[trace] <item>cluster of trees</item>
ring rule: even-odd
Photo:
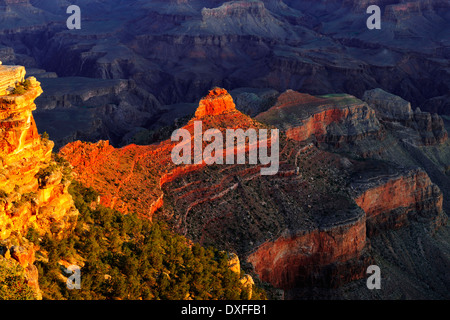
[[[19,264],[4,258],[0,255],[0,300],[31,300],[37,298],[32,288],[28,286],[24,271],[24,270]]]
[[[211,247],[207,248],[189,242],[185,237],[175,234],[162,222],[150,222],[133,214],[124,215],[114,210],[100,206],[93,209],[91,203],[97,199],[98,195],[93,189],[85,187],[74,181],[69,188],[80,213],[76,228],[68,237],[61,241],[56,240],[49,236],[41,238],[31,229],[27,239],[37,243],[46,254],[48,259],[40,259],[36,262],[39,272],[39,283],[44,299],[234,299],[247,299],[250,291],[239,282],[239,275],[229,270],[227,254]],[[68,290],[64,281],[61,260],[81,266],[81,290]],[[266,299],[264,290],[254,286],[252,292],[252,299]]]

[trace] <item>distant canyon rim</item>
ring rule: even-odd
[[[450,210],[450,46],[448,41],[450,2],[443,0],[371,0],[381,8],[382,29],[369,31],[366,26],[368,1],[344,0],[303,1],[289,0],[237,1],[201,0],[111,0],[73,0],[82,10],[82,30],[66,30],[66,3],[58,0],[0,0],[0,72],[0,119],[1,184],[0,239],[6,241],[0,252],[27,270],[29,284],[39,292],[34,246],[16,247],[9,239],[22,239],[31,224],[42,234],[50,230],[59,240],[74,229],[79,212],[69,192],[70,181],[55,159],[68,162],[78,182],[99,192],[92,206],[103,205],[126,215],[135,212],[143,219],[167,221],[172,230],[199,244],[235,253],[252,276],[283,291],[285,299],[449,299],[450,233],[447,221]],[[195,129],[203,135],[210,129],[222,140],[228,129],[240,129],[244,133],[279,130],[279,136],[266,139],[279,145],[278,159],[266,159],[277,167],[276,175],[262,175],[264,163],[227,164],[174,162],[172,156],[177,143],[170,138],[174,131],[187,133],[182,154],[199,155],[205,141],[195,144]],[[383,290],[368,290],[365,284],[367,266],[378,264],[383,275]],[[241,148],[254,157],[258,143],[250,143]],[[207,162],[222,154],[215,149],[214,157],[202,157]]]
[[[368,30],[366,26],[368,3],[356,1],[301,1],[285,0],[239,1],[200,0],[182,1],[118,1],[77,0],[70,3],[81,7],[83,28],[79,30],[66,30],[67,5],[55,0],[0,1],[0,22],[5,26],[0,33],[0,59],[6,63],[24,65],[42,84],[45,93],[37,100],[36,122],[54,139],[57,149],[74,140],[97,141],[108,140],[115,146],[152,143],[167,137],[167,131],[191,116],[199,99],[215,86],[226,88],[234,96],[238,109],[253,116],[269,108],[278,94],[290,89],[311,94],[348,93],[360,99],[366,90],[380,88],[411,102],[413,108],[445,115],[449,113],[450,78],[448,68],[449,47],[444,33],[449,27],[447,16],[450,7],[447,1],[437,0],[406,1],[378,0],[371,3],[381,7],[382,30]]]

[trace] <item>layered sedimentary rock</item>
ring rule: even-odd
[[[363,276],[365,269],[371,262],[366,250],[366,234],[365,213],[350,200],[343,185],[345,181],[341,171],[342,165],[339,157],[330,153],[319,150],[313,144],[302,147],[293,140],[280,142],[283,155],[278,174],[267,178],[260,176],[257,166],[230,166],[214,168],[205,167],[191,172],[182,173],[164,185],[165,199],[174,209],[173,221],[178,230],[195,241],[235,250],[246,258],[261,279],[286,290],[303,286],[334,287]]]
[[[308,94],[304,94],[289,90],[279,96],[278,100],[274,107],[256,117],[257,120],[276,126],[285,131],[287,136],[292,139],[299,141],[303,141],[314,137],[317,142],[335,146],[339,146],[348,143],[354,142],[371,136],[381,138],[383,134],[381,127],[373,109],[363,102],[350,95],[340,95],[312,96]]]
[[[431,145],[440,144],[446,141],[448,137],[442,118],[436,114],[431,114],[427,112],[423,112],[418,108],[413,111],[410,103],[398,96],[389,93],[381,89],[374,89],[365,92],[362,99],[374,109],[379,119],[389,123],[399,123],[404,126],[412,129],[419,134],[419,137],[415,139],[415,142],[423,145]]]
[[[273,87],[280,91],[291,88],[317,94],[332,92],[347,92],[359,97],[368,89],[376,87],[391,88],[413,103],[422,104],[431,98],[444,95],[448,90],[448,75],[445,71],[447,52],[445,32],[448,28],[448,1],[397,1],[389,0],[367,1],[296,1],[292,0],[238,1],[197,0],[191,1],[135,1],[131,7],[126,2],[98,1],[82,14],[93,22],[104,12],[120,13],[125,19],[116,20],[114,14],[103,16],[110,29],[87,28],[83,34],[71,34],[71,38],[60,32],[61,22],[66,19],[63,2],[56,0],[32,1],[32,6],[26,10],[21,4],[27,0],[10,0],[4,15],[5,33],[15,34],[4,43],[22,53],[19,58],[32,61],[36,67],[55,71],[62,76],[84,76],[88,78],[132,78],[140,88],[154,93],[161,105],[197,101],[198,96],[214,85],[250,87]],[[371,3],[381,7],[386,25],[380,33],[354,33],[354,25],[364,26],[367,18],[364,12]],[[34,34],[24,32],[30,24],[35,28],[45,23],[46,27]],[[132,29],[135,35],[130,40],[126,31]],[[46,50],[31,50],[41,46]]]
[[[217,88],[211,90],[209,94],[204,98],[200,102],[198,107],[195,113],[195,117],[198,119],[208,116],[213,116],[236,111],[236,107],[234,103],[232,98],[225,89]]]
[[[161,206],[161,200],[162,192],[160,188],[160,178],[170,163],[170,154],[166,146],[165,159],[157,146],[144,146],[130,145],[121,149],[110,146],[108,141],[100,141],[96,143],[90,143],[77,141],[69,144],[60,150],[60,154],[69,161],[74,168],[78,180],[87,186],[92,187],[100,193],[100,203],[124,213],[137,212],[150,218],[155,211]]]
[[[339,218],[328,228],[324,225],[316,229],[291,231],[265,242],[253,250],[248,257],[260,278],[286,290],[303,287],[338,287],[350,281],[364,277],[364,269],[373,261],[367,248],[367,237],[373,237],[390,230],[406,227],[413,221],[420,220],[434,232],[447,222],[447,217],[442,208],[442,193],[422,169],[395,168],[393,164],[388,165],[378,162],[372,163],[375,167],[368,166],[367,161],[346,165],[351,173],[351,195],[358,206],[359,214],[347,219]]]
[[[418,168],[416,169],[402,169],[404,170],[384,174],[369,172],[361,173],[352,184],[352,188],[355,192],[354,198],[356,203],[364,210],[367,216],[367,227],[369,235],[374,234],[387,229],[395,229],[408,224],[411,219],[417,219],[418,216],[424,217],[434,222],[436,228],[445,223],[446,219],[442,208],[443,200],[443,196],[438,186],[432,183],[426,172]]]
[[[336,287],[353,280],[361,278],[364,272],[364,268],[369,262],[368,257],[364,251],[366,244],[366,234],[365,213],[357,207],[358,212],[351,221],[341,221],[335,225],[326,226],[313,230],[301,230],[285,234],[278,238],[264,243],[248,256],[248,260],[262,280],[270,283],[277,287],[287,290],[297,287],[313,286],[320,287]]]
[[[96,188],[100,193],[102,204],[112,207],[122,212],[136,211],[149,217],[163,205],[163,196],[162,187],[168,182],[183,174],[199,168],[192,166],[181,166],[175,167],[171,159],[171,152],[176,143],[168,140],[156,145],[143,146],[131,145],[118,149],[111,146],[108,141],[101,141],[97,143],[87,143],[78,141],[67,145],[61,149],[60,154],[72,164],[80,180],[88,186]],[[217,119],[225,120],[236,128],[249,123],[253,126],[253,120],[236,110],[232,98],[225,89],[215,88],[205,97],[201,100],[194,117],[184,128],[190,132],[193,142],[194,136],[194,121],[203,120],[203,129],[213,128],[221,122]]]
[[[0,60],[0,66],[2,75],[0,79],[0,95],[4,95],[10,93],[11,90],[15,88],[16,84],[23,81],[25,76],[25,68],[22,66],[3,66]]]
[[[260,176],[260,164],[228,165],[172,165],[170,153],[175,144],[169,140],[150,146],[130,146],[116,150],[105,141],[96,144],[72,143],[62,149],[60,154],[70,161],[81,180],[100,191],[102,202],[124,212],[134,210],[150,218],[156,213],[172,222],[174,229],[196,242],[236,252],[254,267],[254,272],[263,280],[287,290],[297,287],[335,287],[364,276],[371,259],[367,239],[373,228],[395,228],[397,223],[383,224],[396,216],[394,212],[407,210],[407,218],[422,216],[431,221],[442,213],[442,196],[423,171],[396,170],[395,179],[384,179],[382,175],[391,172],[378,163],[372,167],[367,166],[368,161],[351,160],[319,148],[308,140],[336,146],[370,138],[382,139],[384,133],[374,111],[366,103],[347,95],[313,97],[309,95],[289,92],[281,96],[276,106],[263,116],[290,133],[287,138],[280,139],[280,170],[275,176]],[[203,130],[214,128],[222,131],[228,128],[255,129],[269,127],[235,110],[233,101],[225,90],[215,88],[201,101],[195,117],[184,128],[190,132],[193,140],[194,121],[203,120]],[[389,201],[388,195],[395,190],[404,200]],[[376,189],[384,190],[379,197],[369,196]],[[236,260],[229,262],[237,269]],[[378,208],[378,213],[373,213],[371,208]],[[354,189],[348,187],[353,181]],[[364,177],[363,172],[372,173]],[[295,127],[298,133],[292,134]]]
[[[235,16],[239,16],[246,15],[250,13],[258,17],[263,15],[265,12],[265,7],[263,2],[259,1],[248,2],[244,1],[229,1],[231,2],[226,2],[221,6],[217,8],[208,9],[206,8],[202,10],[203,17],[223,18],[231,15]]]
[[[46,138],[41,138],[34,123],[32,112],[36,107],[33,101],[43,92],[38,82],[32,77],[27,79],[27,86],[24,92],[0,95],[0,239],[4,248],[4,256],[8,256],[15,260],[25,268],[29,283],[38,293],[37,276],[37,268],[33,265],[35,247],[26,244],[18,246],[8,240],[13,239],[18,239],[23,242],[22,237],[26,235],[29,228],[33,228],[41,235],[48,233],[57,238],[62,238],[66,232],[75,226],[76,220],[78,214],[68,190],[69,180],[63,176],[62,170],[52,158],[52,151],[53,143]],[[6,79],[3,83],[14,85],[23,81],[25,72],[23,67],[8,67],[0,66],[0,79]]]
[[[39,83],[33,78],[29,78],[29,86],[26,92],[22,94],[13,94],[0,96],[0,186],[3,204],[0,213],[0,223],[1,227],[0,239],[8,238],[13,231],[23,235],[31,225],[43,233],[51,229],[57,234],[61,234],[72,223],[77,214],[71,197],[67,191],[69,181],[61,182],[63,175],[52,160],[52,151],[53,143],[47,139],[41,139],[37,131],[32,114],[35,108],[34,99],[42,93]],[[3,78],[3,67],[0,67],[0,78]],[[20,77],[15,80],[19,82],[24,79]]]

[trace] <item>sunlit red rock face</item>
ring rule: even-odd
[[[254,267],[261,279],[272,284],[276,287],[287,290],[297,287],[313,286],[326,287],[337,287],[347,282],[361,278],[364,274],[364,269],[370,262],[365,251],[366,245],[366,230],[365,215],[363,211],[354,221],[344,221],[341,225],[284,235],[273,241],[269,241],[258,247],[254,253],[250,254],[248,260]]]
[[[62,175],[59,169],[52,165],[51,153],[53,145],[51,141],[41,139],[38,134],[32,114],[35,108],[34,99],[42,93],[39,83],[33,78],[29,78],[30,85],[27,91],[22,94],[0,96],[0,189],[2,193],[2,205],[0,209],[0,239],[7,239],[13,231],[20,235],[24,235],[27,231],[28,227],[32,225],[44,234],[51,226],[56,234],[62,237],[62,233],[74,224],[78,212],[74,207],[72,199],[67,190],[69,182],[61,183]],[[3,76],[2,71],[4,67],[0,66],[0,78],[4,79],[11,75],[10,68],[6,68],[7,73]],[[13,73],[21,76],[15,80],[22,82],[22,73]],[[40,175],[46,168],[48,173]]]
[[[25,269],[25,273],[28,283],[35,291],[39,299],[38,271],[34,263],[35,246],[22,239],[27,233],[31,226],[41,235],[48,233],[57,238],[62,238],[66,232],[75,226],[78,214],[68,190],[69,181],[64,179],[61,169],[52,159],[53,142],[39,136],[33,117],[32,112],[36,107],[34,101],[42,92],[40,85],[33,77],[28,78],[28,87],[25,92],[13,94],[11,90],[18,83],[24,82],[25,68],[17,66],[0,66],[0,90],[2,94],[0,98],[0,245],[1,253],[5,258],[15,260]],[[21,246],[12,245],[11,238],[21,239]]]
[[[170,165],[170,149],[165,150],[163,146],[142,146],[132,145],[119,149],[113,147],[106,141],[101,141],[97,143],[86,143],[78,141],[67,145],[60,150],[60,154],[68,160],[74,168],[73,170],[77,174],[76,178],[87,186],[94,187],[100,194],[100,202],[104,205],[118,210],[124,213],[135,211],[150,217],[160,205],[155,206],[157,201],[162,195],[160,188],[159,180],[166,167]]]
[[[206,116],[213,116],[231,112],[236,112],[235,105],[232,98],[225,89],[220,88],[216,88],[211,90],[209,94],[204,98],[200,102],[198,107],[195,113],[195,118],[200,119]]]
[[[186,172],[164,185],[165,199],[172,209],[172,220],[175,228],[192,239],[206,245],[211,244],[230,250],[235,250],[250,262],[261,279],[283,289],[288,289],[298,286],[337,286],[349,281],[362,277],[370,260],[366,251],[366,236],[365,213],[353,203],[344,187],[343,167],[338,156],[318,149],[312,145],[302,145],[292,140],[281,140],[282,155],[279,172],[276,176],[265,177],[260,175],[258,166],[238,165],[208,167],[190,172]]]
[[[98,190],[101,196],[101,203],[125,213],[132,211],[136,211],[148,217],[152,216],[164,203],[162,187],[166,182],[174,180],[177,176],[196,170],[201,169],[204,165],[194,166],[182,166],[175,167],[171,159],[171,151],[177,143],[168,140],[156,145],[143,146],[129,145],[123,148],[117,149],[109,145],[108,141],[101,141],[95,144],[91,143],[78,142],[70,143],[60,150],[60,154],[71,163],[80,181]],[[192,142],[194,138],[194,121],[202,120],[203,132],[209,128],[221,128],[221,123],[230,124],[230,128],[235,127],[248,127],[257,126],[256,122],[236,110],[232,97],[224,89],[216,88],[200,101],[195,117],[183,128],[191,132]]]
[[[443,223],[444,216],[442,207],[443,201],[443,195],[439,188],[433,184],[427,174],[421,169],[414,169],[389,174],[376,176],[366,176],[357,180],[351,185],[357,193],[355,197],[356,203],[367,213],[367,222],[368,234],[378,233],[383,230],[388,229],[395,229],[403,226],[409,222],[408,220],[420,216],[433,219],[438,227]]]
[[[15,86],[16,82],[22,82],[24,79],[26,72],[24,67],[22,66],[9,66],[3,65],[5,66],[1,66],[2,72],[2,76],[0,80],[0,95],[4,95],[9,93]]]
[[[332,146],[334,151],[352,152],[369,159],[375,154],[377,158],[401,161],[403,157],[392,156],[402,151],[401,147],[394,147],[398,142],[389,137],[390,143],[383,142],[387,135],[393,135],[408,143],[423,146],[430,146],[442,144],[448,139],[442,120],[439,116],[412,110],[409,103],[398,97],[378,89],[365,92],[364,102],[347,95],[329,95],[316,97],[292,91],[288,91],[281,95],[273,108],[257,116],[258,120],[277,126],[290,138],[299,141],[311,141],[321,148]],[[358,206],[364,210],[366,217],[364,224],[365,232],[368,236],[374,236],[386,230],[396,229],[407,225],[413,220],[423,218],[431,224],[433,228],[438,228],[447,222],[442,208],[443,196],[437,185],[433,184],[425,171],[421,169],[408,169],[394,163],[389,164],[373,160],[364,162],[347,163],[351,189],[350,194]],[[328,286],[339,282],[329,277],[330,270],[337,270],[342,252],[338,252],[327,264],[319,258],[323,253],[328,257],[333,256],[333,249],[328,250],[325,233],[313,238],[310,234],[298,236],[294,231],[265,243],[252,252],[249,258],[261,278],[287,289],[313,283],[314,275],[322,274],[316,280],[316,285],[320,285],[319,279],[329,279]],[[323,239],[316,253],[307,252],[305,255],[300,248],[305,243],[317,243],[318,239]],[[348,263],[345,268],[353,271],[340,273],[339,278],[344,282],[360,273]],[[347,238],[343,232],[342,238],[334,237],[343,241],[337,247],[346,248],[346,242],[356,244],[350,231]],[[349,261],[363,261],[364,254],[355,254]],[[425,154],[419,156],[420,152],[428,152],[424,149],[415,153],[415,157],[427,157]]]
[[[420,218],[429,223],[434,230],[446,223],[447,218],[442,209],[442,194],[438,187],[432,183],[427,174],[421,169],[383,168],[384,164],[372,163],[383,170],[374,170],[366,163],[353,163],[351,174],[353,182],[351,186],[352,196],[362,213],[359,217],[341,219],[329,228],[322,226],[318,229],[286,232],[279,237],[266,242],[255,248],[248,257],[261,279],[286,290],[298,287],[336,287],[364,276],[364,271],[371,260],[366,251],[367,237],[375,236],[384,231],[401,228]]]
[[[367,245],[368,228],[378,227],[378,222],[384,228],[398,227],[398,224],[384,224],[397,216],[396,212],[407,208],[407,219],[422,215],[433,221],[441,211],[442,196],[437,187],[433,186],[424,172],[397,168],[386,169],[375,160],[373,168],[367,165],[368,161],[352,161],[337,154],[322,150],[308,141],[314,134],[316,141],[340,144],[369,138],[383,139],[383,131],[375,116],[375,111],[359,100],[346,95],[315,97],[291,92],[281,97],[278,104],[261,118],[273,120],[281,127],[299,131],[280,140],[280,166],[278,174],[271,176],[260,176],[260,165],[173,165],[169,154],[177,142],[165,141],[157,145],[145,146],[131,145],[117,150],[104,141],[94,144],[75,142],[63,148],[59,153],[71,162],[80,180],[101,192],[101,202],[124,212],[135,211],[151,218],[159,208],[161,216],[170,220],[175,229],[194,241],[236,252],[248,261],[262,280],[284,289],[306,286],[335,287],[362,277],[371,260]],[[231,97],[222,89],[214,89],[200,103],[195,117],[184,128],[190,132],[193,140],[194,121],[202,120],[204,130],[216,128],[222,131],[227,128],[264,128],[268,127],[235,110]],[[395,190],[402,198],[391,201],[388,195]],[[352,183],[361,187],[354,190],[348,187]],[[385,179],[386,171],[396,179]],[[373,217],[384,217],[380,221]]]
[[[382,139],[383,134],[382,129],[377,118],[375,116],[375,112],[363,102],[350,95],[341,95],[313,96],[289,90],[279,96],[277,104],[266,112],[260,114],[255,118],[259,121],[271,124],[285,131],[287,136],[292,139],[299,141],[303,141],[313,138],[319,143],[324,143],[338,147],[344,144],[354,142],[371,136]]]

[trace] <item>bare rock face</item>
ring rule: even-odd
[[[240,16],[245,15],[249,13],[253,14],[257,16],[262,16],[265,12],[265,7],[263,2],[257,1],[248,2],[246,1],[232,1],[226,2],[220,7],[211,9],[204,8],[202,12],[203,17],[207,17],[222,18],[229,16]]]
[[[347,92],[360,98],[365,90],[377,87],[392,88],[410,102],[421,104],[432,98],[446,94],[448,90],[448,73],[441,71],[437,77],[436,70],[444,70],[447,54],[445,32],[448,28],[448,1],[348,0],[308,0],[220,1],[216,0],[174,1],[153,1],[135,0],[132,5],[118,1],[90,1],[82,15],[93,22],[101,16],[109,27],[101,31],[96,28],[86,28],[83,34],[74,34],[69,38],[60,32],[64,27],[60,22],[65,20],[64,1],[54,0],[33,0],[30,7],[22,5],[28,0],[3,0],[1,4],[5,23],[5,43],[18,52],[28,52],[29,57],[19,53],[20,58],[34,63],[34,67],[55,71],[62,76],[82,76],[92,78],[132,78],[144,90],[153,93],[162,105],[193,101],[210,86],[271,87],[281,91],[291,88],[318,94],[330,92]],[[380,5],[386,26],[378,34],[354,33],[355,26],[363,27],[367,18],[364,10],[371,4]],[[121,14],[125,19],[116,20],[114,14]],[[131,39],[127,33],[132,28],[134,33]],[[24,33],[28,28],[38,34]],[[116,13],[102,16],[101,11]],[[45,50],[31,50],[42,45]],[[374,55],[366,52],[370,48]]]
[[[389,169],[376,160],[373,167],[366,166],[369,160],[356,161],[319,148],[308,140],[339,146],[368,138],[381,139],[383,135],[382,125],[378,122],[375,111],[362,101],[347,95],[314,96],[288,91],[280,97],[275,107],[257,117],[286,130],[288,134],[280,140],[280,171],[274,176],[261,176],[259,165],[237,165],[207,166],[203,164],[174,166],[169,155],[175,143],[168,140],[157,145],[143,146],[130,145],[120,149],[113,148],[106,142],[91,144],[78,142],[67,145],[60,152],[73,166],[80,179],[100,192],[103,203],[123,212],[134,210],[151,219],[156,212],[171,220],[175,229],[193,241],[206,245],[212,244],[230,252],[235,252],[253,267],[253,271],[259,278],[285,290],[301,287],[334,288],[365,276],[366,267],[372,262],[368,237],[374,234],[373,230],[395,229],[420,216],[436,226],[442,225],[442,195],[424,171],[408,169]],[[213,89],[200,103],[194,118],[184,128],[193,134],[193,121],[201,119],[205,130],[212,128],[223,130],[227,128],[267,128],[267,126],[235,110],[233,100],[224,89]],[[240,262],[236,257],[230,257],[230,267],[238,272]],[[242,282],[252,283],[246,276]]]
[[[227,253],[228,257],[228,263],[230,270],[237,274],[240,278],[240,282],[249,290],[249,294],[248,299],[251,299],[252,295],[252,288],[255,283],[251,275],[247,274],[243,274],[241,278],[241,270],[239,257],[237,254],[233,253]]]
[[[23,81],[25,76],[25,68],[21,66],[1,66],[2,71],[2,77],[0,80],[0,95],[4,95],[8,93],[12,90],[11,89],[15,88],[16,83],[19,82]],[[1,65],[1,61],[0,64]]]
[[[51,155],[53,143],[47,139],[41,139],[37,131],[32,114],[35,108],[34,99],[42,93],[39,83],[33,78],[28,78],[28,87],[24,93],[0,96],[0,189],[2,193],[2,206],[0,210],[0,224],[2,228],[0,234],[0,239],[7,239],[13,232],[23,235],[31,225],[43,233],[51,229],[58,235],[62,236],[65,229],[73,224],[78,212],[74,207],[72,199],[67,190],[69,183],[62,183],[62,174],[53,161]],[[0,79],[7,78],[13,84],[15,78],[9,78],[11,69],[0,65]],[[20,83],[23,79],[23,72],[17,72],[15,81]],[[2,76],[5,69],[6,75]],[[12,68],[17,70],[21,68]]]
[[[171,159],[171,150],[177,143],[167,140],[157,145],[140,146],[132,144],[122,148],[115,148],[106,141],[100,141],[96,143],[87,143],[79,141],[68,144],[60,150],[59,154],[71,163],[80,180],[87,186],[92,186],[101,193],[101,203],[124,213],[131,211],[136,211],[150,218],[157,210],[163,206],[164,201],[163,186],[180,176],[201,168],[204,166],[181,166],[175,167]],[[220,120],[238,127],[253,126],[253,120],[236,110],[232,97],[225,89],[214,88],[200,102],[194,117],[185,127],[194,137],[194,121],[203,119],[204,129],[212,128],[220,128]]]
[[[298,141],[304,141],[313,138],[318,142],[338,147],[344,144],[354,142],[370,136],[382,138],[383,132],[375,113],[366,103],[349,95],[337,95],[313,96],[289,90],[279,96],[277,103],[274,107],[256,117],[257,120],[273,125],[285,131],[288,137]]]
[[[410,219],[415,219],[419,216],[427,218],[434,222],[436,228],[445,223],[445,215],[443,211],[443,196],[438,186],[432,183],[428,175],[421,169],[416,169],[406,170],[389,174],[371,174],[366,172],[363,177],[358,178],[353,182],[352,187],[356,192],[355,201],[367,214],[367,231],[369,235],[375,234],[387,229],[396,229],[408,224]]]
[[[364,162],[352,164],[351,195],[358,206],[359,214],[342,219],[335,219],[332,224],[310,229],[285,232],[280,236],[265,242],[257,247],[249,254],[248,259],[261,279],[287,291],[301,287],[319,287],[336,288],[351,281],[364,277],[364,270],[372,260],[367,250],[369,239],[389,230],[394,230],[408,226],[411,222],[420,219],[434,231],[446,224],[447,218],[442,208],[443,194],[422,169],[387,168],[380,164],[375,165],[383,170],[374,170]]]
[[[100,203],[124,213],[137,212],[149,218],[162,204],[162,192],[160,188],[160,177],[170,161],[170,152],[168,148],[164,149],[164,158],[155,145],[143,146],[132,145],[122,148],[115,148],[106,141],[100,141],[96,143],[89,143],[77,141],[67,145],[60,150],[59,154],[69,161],[74,168],[78,180],[87,186],[92,187],[100,193]]]
[[[271,12],[267,10],[263,1],[231,1],[222,3],[219,7],[213,8],[203,8],[201,11],[201,22],[199,31],[208,30],[208,33],[227,35],[250,35],[266,37],[287,37],[287,33],[281,21]]]
[[[228,262],[230,270],[240,275],[241,270],[240,269],[240,262],[239,258],[236,254],[232,253],[231,253],[229,254],[228,255]]]
[[[374,109],[379,119],[389,123],[397,122],[408,128],[412,128],[420,135],[418,143],[425,145],[431,145],[440,144],[446,141],[448,137],[442,118],[436,114],[432,114],[420,111],[420,109],[412,110],[411,104],[407,101],[395,95],[389,93],[381,89],[375,89],[364,92],[363,100]]]
[[[346,221],[318,229],[298,231],[292,234],[288,233],[272,241],[265,242],[249,255],[248,261],[254,266],[256,272],[262,280],[272,284],[276,287],[286,290],[311,285],[315,286],[336,287],[345,283],[362,277],[364,267],[368,262],[365,252],[366,244],[366,228],[364,212],[358,208],[359,214],[352,220]]]
[[[10,91],[18,84],[23,83],[25,72],[23,67],[10,67],[0,66],[0,81],[5,89],[0,97],[0,207],[0,240],[19,239],[23,241],[22,237],[26,235],[29,228],[33,227],[39,234],[51,233],[56,238],[64,238],[64,233],[74,227],[78,214],[68,190],[69,181],[65,180],[60,168],[52,158],[53,143],[46,138],[41,138],[37,131],[32,112],[36,107],[34,101],[42,92],[40,85],[34,78],[28,78],[26,85],[22,91]],[[38,299],[40,296],[38,282],[38,273],[34,264],[34,246],[30,244],[5,246],[5,256],[15,260],[23,267],[30,286],[35,289]]]
[[[208,116],[213,116],[236,111],[236,107],[230,94],[224,89],[216,88],[211,90],[207,96],[201,100],[197,109],[195,113],[195,117],[199,119]]]
[[[381,89],[373,89],[365,92],[363,99],[365,101],[373,107],[379,119],[389,121],[408,121],[412,119],[414,113],[411,107],[410,103],[398,96],[389,93]]]

